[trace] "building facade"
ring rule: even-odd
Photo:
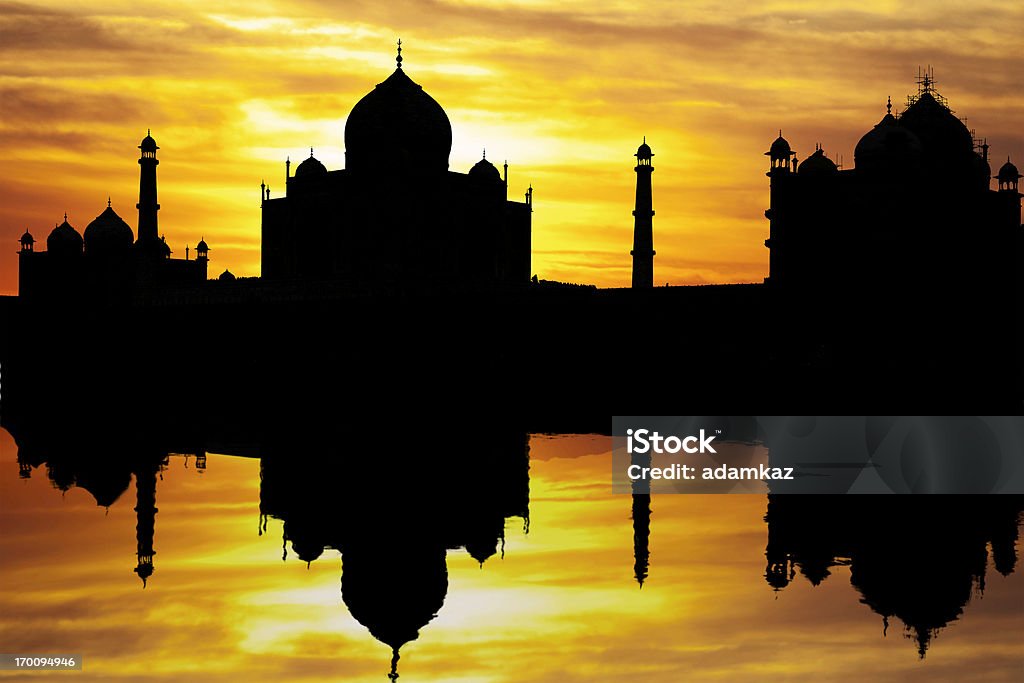
[[[485,156],[466,173],[449,170],[452,126],[443,108],[403,71],[400,45],[395,71],[354,106],[345,125],[345,169],[328,170],[312,153],[291,172],[289,160],[285,165],[285,196],[271,198],[267,184],[261,186],[262,220],[262,277],[268,281],[303,280],[343,280],[360,289],[389,284],[526,285],[530,277],[532,187],[522,202],[508,199],[508,164],[502,174]]]
[[[68,216],[48,234],[45,250],[36,250],[36,240],[28,230],[20,238],[19,267],[19,296],[25,301],[74,302],[84,300],[104,302],[128,299],[137,289],[202,283],[207,279],[208,246],[203,240],[196,246],[194,259],[180,259],[174,259],[164,237],[159,235],[156,169],[158,145],[148,132],[140,144],[140,190],[138,208],[138,239],[130,226],[114,210],[109,199],[107,206],[81,233],[69,223]]]
[[[978,140],[936,90],[931,72],[920,77],[918,94],[909,97],[903,113],[893,115],[891,99],[881,120],[861,138],[855,149],[854,168],[842,169],[819,146],[801,162],[781,133],[769,148],[770,208],[764,213],[770,222],[770,236],[764,243],[770,250],[769,276],[765,282],[784,290],[823,293],[852,290],[927,295],[953,287],[992,292],[1005,288],[1019,258],[1021,210],[1017,168],[1007,161],[997,173],[998,187],[992,190],[988,142]]]

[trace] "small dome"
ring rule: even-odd
[[[887,113],[879,123],[862,137],[856,146],[854,154],[856,168],[862,170],[875,170],[889,168],[901,168],[919,161],[922,153],[922,146],[920,141],[912,131],[900,125],[896,118]]]
[[[226,269],[218,278],[218,280],[223,281],[234,281],[236,278],[236,276]]]
[[[492,181],[501,181],[500,173],[494,165],[484,157],[473,166],[469,172],[470,176],[478,179]]]
[[[144,152],[154,152],[159,149],[155,141],[151,136],[147,130],[147,136],[140,142],[139,148]]]
[[[1001,166],[996,177],[999,182],[1007,182],[1014,183],[1022,177],[1018,169],[1008,158],[1006,163]]]
[[[20,243],[24,245],[29,245],[34,244],[35,240],[27,229],[20,239]]]
[[[346,168],[350,170],[360,170],[368,168],[393,168],[395,164],[436,172],[447,171],[452,143],[452,126],[445,111],[422,87],[411,80],[399,66],[385,81],[379,84],[353,107],[345,124]]]
[[[196,247],[196,251],[199,252],[209,251],[209,247],[203,238],[199,242]]]
[[[650,146],[646,142],[645,137],[643,143],[639,146],[637,151],[635,155],[639,160],[647,160],[651,159],[654,155]]]
[[[798,171],[799,175],[823,175],[835,173],[838,171],[836,164],[824,154],[823,150],[819,147],[815,152],[799,164]]]
[[[314,156],[311,148],[311,153],[309,157],[299,164],[295,172],[295,177],[302,177],[326,174],[328,169],[318,160]]]
[[[792,155],[791,147],[787,140],[783,138],[780,131],[779,135],[771,145],[769,151],[764,154],[767,155],[772,159],[785,159]]]
[[[86,227],[84,234],[84,243],[86,255],[95,255],[124,252],[131,248],[134,241],[134,233],[130,227],[108,204],[107,208]]]
[[[52,253],[59,254],[81,254],[83,247],[83,239],[80,233],[68,223],[66,213],[65,219],[63,223],[56,227],[51,232],[47,238],[47,250]]]

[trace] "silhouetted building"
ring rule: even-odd
[[[651,176],[653,172],[652,159],[654,155],[645,138],[642,144],[636,152],[637,162],[635,169],[637,179],[634,218],[634,235],[633,248],[630,253],[633,259],[632,270],[632,288],[653,288],[653,258],[655,254],[653,247],[653,217],[655,213],[652,207],[652,183]]]
[[[484,155],[466,174],[448,170],[453,130],[444,109],[403,71],[399,45],[396,71],[354,106],[345,125],[346,168],[330,171],[311,154],[290,174],[290,161],[286,161],[286,184],[284,197],[272,198],[266,184],[261,185],[262,217],[262,276],[267,280],[310,279],[341,279],[361,289],[384,283],[528,284],[530,276],[532,188],[523,203],[508,200],[508,164],[503,175]]]
[[[935,89],[931,72],[920,77],[918,94],[909,97],[903,114],[893,115],[891,99],[881,120],[858,141],[852,169],[842,169],[820,147],[800,163],[781,132],[766,154],[770,159],[770,208],[764,213],[770,222],[770,235],[764,244],[771,250],[768,282],[786,290],[828,294],[846,290],[883,292],[903,296],[935,296],[937,285],[991,295],[992,288],[1008,287],[1021,224],[1021,206],[1015,167],[1000,170],[998,191],[991,190],[987,142],[978,140]]]
[[[19,296],[28,301],[70,302],[87,298],[96,301],[114,301],[127,299],[137,288],[196,284],[204,282],[207,276],[208,248],[203,241],[196,247],[196,259],[172,259],[170,248],[158,231],[158,213],[156,170],[158,145],[148,133],[140,145],[140,180],[138,230],[137,240],[131,228],[113,209],[109,200],[106,209],[90,223],[82,234],[70,224],[66,212],[63,222],[52,230],[47,238],[45,251],[35,251],[35,238],[27,230],[20,239],[19,270]]]

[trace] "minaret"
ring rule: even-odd
[[[654,255],[652,219],[655,214],[652,208],[652,192],[651,175],[654,169],[651,163],[653,154],[645,139],[636,154],[637,160],[635,171],[637,175],[636,198],[634,216],[634,234],[633,249],[630,253],[633,258],[632,277],[632,288],[653,288],[653,259]]]
[[[144,589],[148,578],[154,572],[153,559],[155,552],[153,547],[155,528],[155,516],[158,511],[155,505],[157,474],[160,465],[156,463],[147,463],[140,466],[135,472],[137,502],[134,510],[137,516],[137,566],[134,570],[142,580]]]
[[[209,248],[203,237],[196,247],[196,260],[199,271],[197,279],[204,282],[208,276]]]
[[[147,135],[140,144],[141,156],[138,162],[140,166],[140,184],[139,201],[137,205],[139,212],[137,239],[137,243],[145,248],[159,244],[157,213],[160,207],[157,201],[156,167],[159,163],[156,157],[157,145],[147,130]]]
[[[787,255],[785,251],[786,240],[784,236],[786,222],[782,219],[784,214],[780,209],[780,195],[783,191],[782,186],[791,173],[795,172],[798,164],[796,157],[787,140],[783,136],[780,128],[778,136],[772,143],[768,152],[763,153],[770,158],[770,169],[766,174],[770,179],[770,205],[764,214],[769,221],[769,236],[764,243],[769,250],[769,275],[763,281],[777,285],[784,282],[789,274],[787,270]]]

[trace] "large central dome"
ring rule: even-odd
[[[346,166],[348,170],[360,170],[402,167],[438,172],[447,171],[452,142],[452,130],[450,122],[442,107],[417,84],[408,77],[399,65],[392,75],[361,99],[351,111],[345,126]]]
[[[972,135],[965,124],[943,103],[935,99],[931,93],[926,91],[900,116],[898,123],[916,134],[925,147],[925,152],[936,156],[957,155],[965,156],[973,153],[974,148]]]

